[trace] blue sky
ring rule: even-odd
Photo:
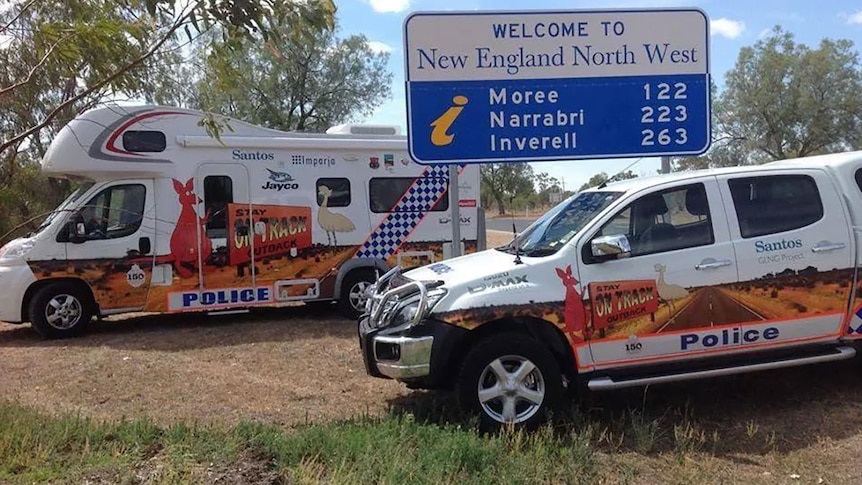
[[[374,48],[391,52],[389,67],[394,74],[393,97],[364,122],[400,125],[404,130],[406,122],[404,91],[402,22],[407,13],[417,11],[454,10],[586,9],[607,8],[699,7],[708,14],[711,24],[711,71],[716,82],[722,87],[725,72],[734,66],[740,47],[751,45],[777,25],[794,34],[798,41],[814,46],[824,37],[851,39],[859,50],[862,43],[862,2],[846,0],[813,1],[809,0],[707,0],[701,1],[653,0],[598,0],[578,2],[551,0],[519,0],[515,1],[467,0],[345,0],[337,2],[339,23],[342,35],[363,34],[371,41]],[[597,172],[613,173],[632,163],[634,159],[605,160],[566,162],[542,162],[533,164],[534,168],[565,180],[566,188],[575,189]],[[637,163],[632,169],[642,175],[654,174],[661,163],[657,159],[647,158]]]

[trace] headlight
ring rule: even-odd
[[[11,241],[0,249],[0,259],[16,259],[24,257],[33,247],[35,245],[35,241],[31,239],[18,239]]]
[[[417,300],[398,308],[391,320],[391,325],[397,327],[405,324],[409,324],[415,318],[419,308],[419,301]]]

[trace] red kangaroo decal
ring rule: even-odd
[[[564,323],[567,332],[574,342],[579,342],[583,340],[582,336],[585,330],[585,308],[581,297],[576,288],[578,281],[573,275],[570,264],[563,270],[559,268],[555,268],[558,276],[562,281],[566,290],[565,296]]]
[[[212,253],[212,241],[207,237],[204,226],[209,217],[209,213],[205,218],[199,219],[193,207],[202,200],[194,193],[193,179],[190,179],[184,184],[174,178],[173,184],[182,208],[170,240],[170,247],[175,269],[181,277],[186,278],[192,276],[193,270],[197,268],[198,263],[197,224],[201,226],[201,238],[200,250],[204,260]]]

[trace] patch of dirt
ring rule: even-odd
[[[511,241],[513,237],[511,232],[504,231],[490,230],[485,231],[487,235],[486,246],[488,248],[493,248],[502,246],[507,244]]]
[[[287,426],[385,412],[388,401],[410,393],[402,384],[367,376],[358,346],[356,324],[336,315],[333,310],[301,306],[262,310],[243,315],[207,316],[203,314],[137,316],[116,321],[96,323],[84,337],[60,341],[42,341],[28,325],[0,324],[0,396],[50,412],[77,412],[102,418],[149,417],[161,424],[185,421],[233,423],[250,419]]]

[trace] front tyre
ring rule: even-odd
[[[31,325],[43,338],[50,339],[65,338],[78,335],[85,330],[93,315],[91,300],[85,291],[76,285],[68,283],[53,283],[38,290],[31,301],[28,309]]]
[[[465,359],[458,380],[458,393],[460,402],[465,409],[479,413],[482,430],[494,430],[509,424],[529,430],[534,429],[546,420],[549,410],[557,403],[562,392],[562,378],[559,365],[547,348],[525,334],[509,333],[487,338],[479,342]]]

